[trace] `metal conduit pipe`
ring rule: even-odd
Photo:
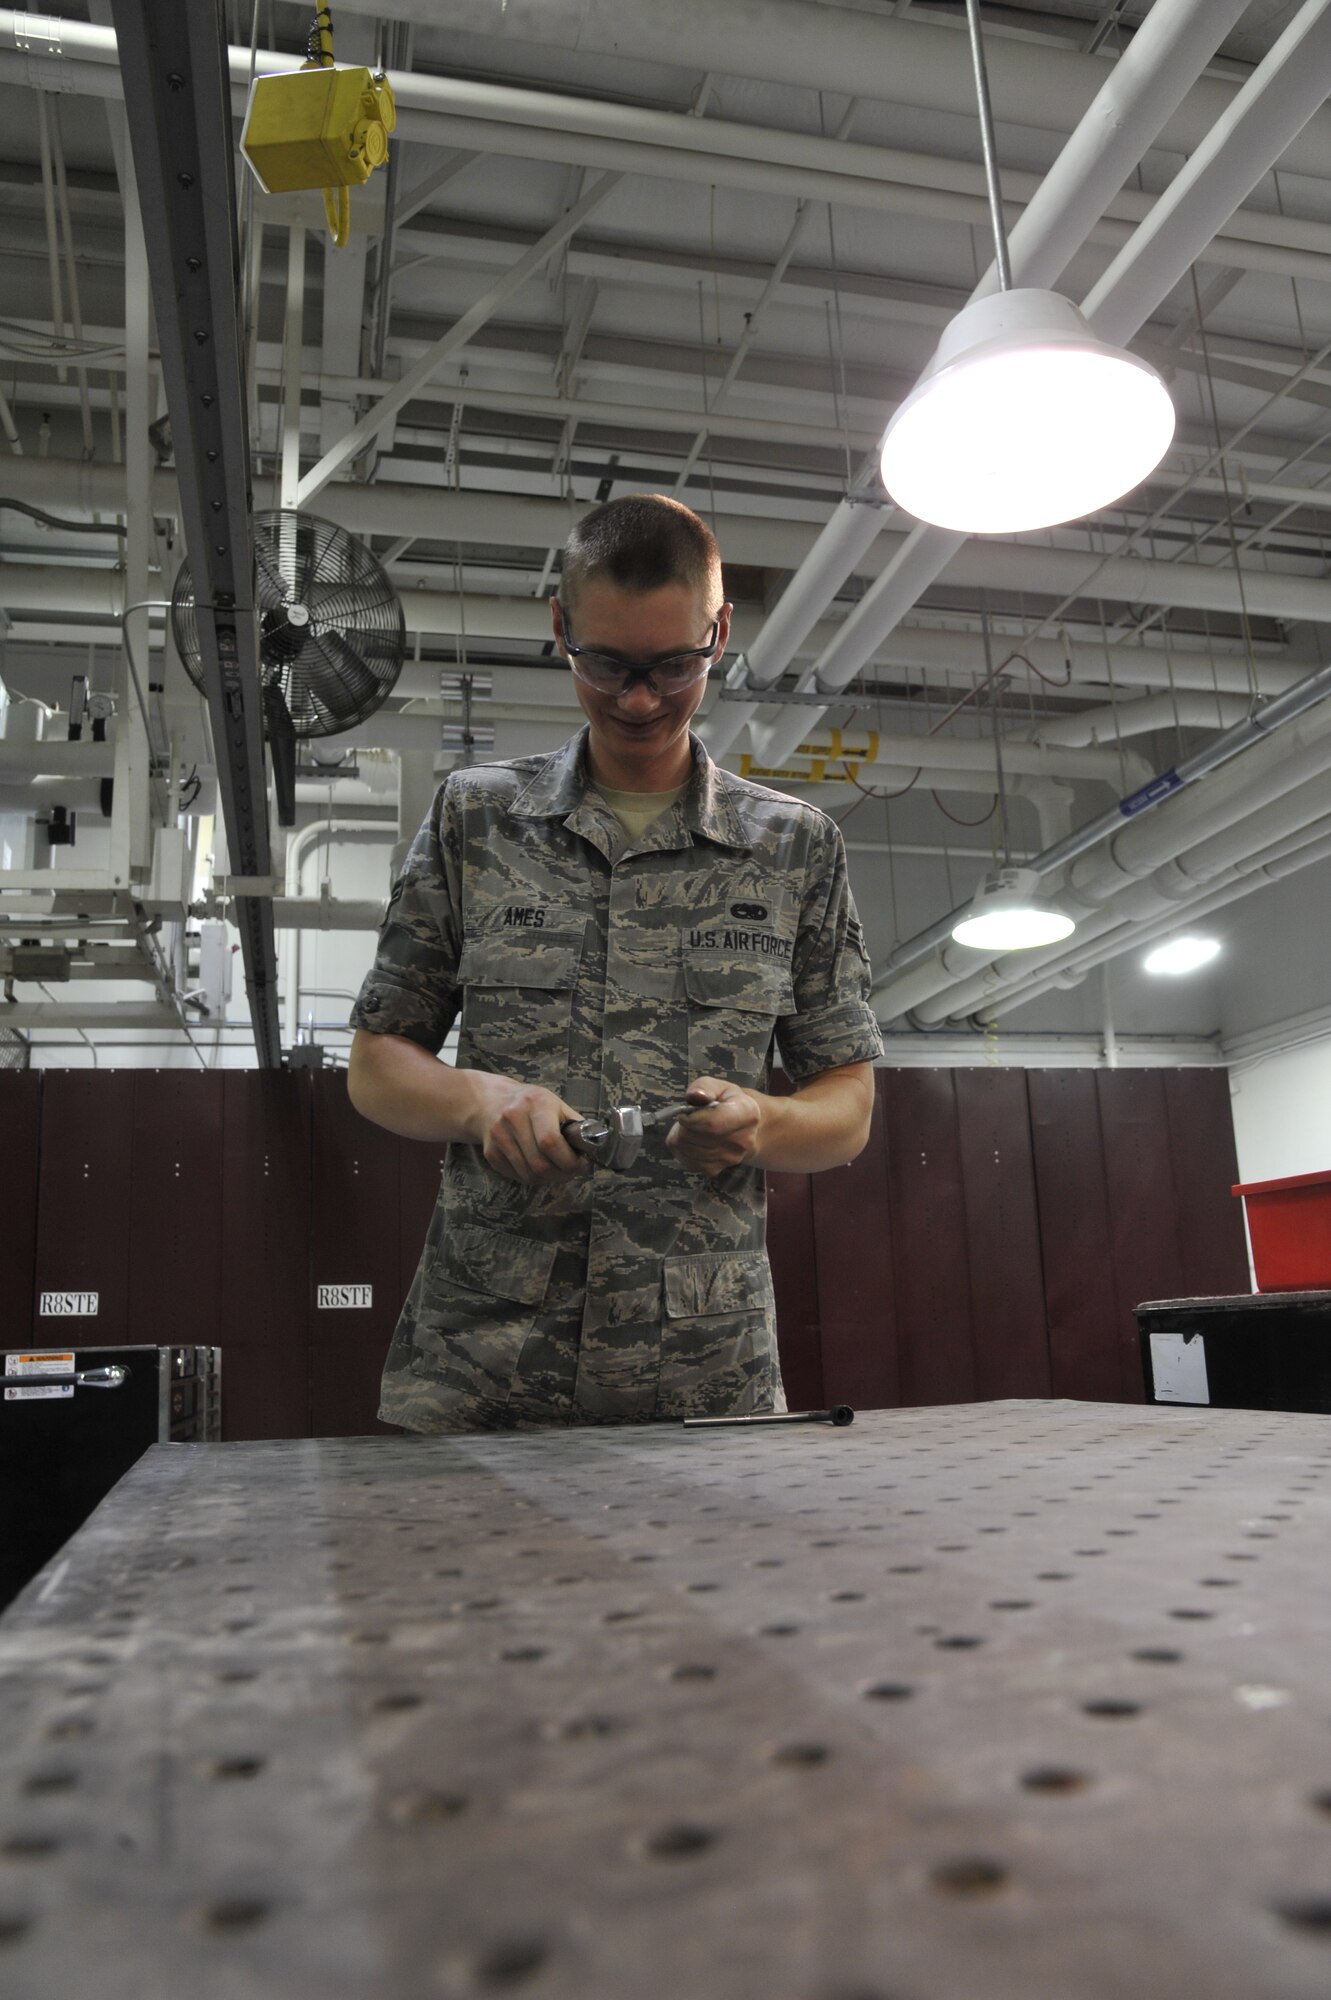
[[[1158,781],[1161,802],[1149,819],[1138,820],[1127,811],[1133,801],[1125,801],[1025,863],[1037,876],[1049,876],[1114,835],[1114,847],[1128,842],[1126,867],[1117,860],[1069,885],[1069,893],[1092,906],[1198,840],[1209,817],[1213,831],[1235,823],[1246,812],[1293,788],[1311,775],[1307,765],[1292,769],[1285,738],[1271,733],[1307,714],[1313,742],[1320,746],[1331,727],[1331,710],[1316,718],[1311,713],[1331,690],[1331,668],[1327,666],[1220,737]],[[911,1011],[984,962],[973,951],[951,945],[951,929],[960,912],[956,910],[890,953],[888,969],[873,984],[875,994],[887,992],[897,1012]],[[1249,752],[1247,769],[1232,772],[1218,800],[1213,786],[1184,790],[1230,763],[1243,749]],[[965,951],[965,962],[944,963],[948,951]]]
[[[1080,246],[1108,202],[1155,139],[1243,8],[1230,1],[1217,9],[1206,0],[1160,0],[1097,94],[1024,214],[1010,231],[1008,250],[1014,285],[1051,285]],[[789,719],[767,714],[752,731],[754,745],[765,762],[781,763],[791,742]],[[911,590],[890,621],[897,624],[938,569],[915,589],[910,582],[920,551],[915,531],[888,565],[888,575],[897,567],[897,591]],[[861,651],[853,669],[838,675],[838,640],[823,655],[815,676],[817,685],[844,686],[869,656]],[[933,553],[939,567],[962,546],[965,537],[940,537],[935,534]],[[832,586],[833,593],[855,567],[851,557]],[[993,272],[987,273],[971,296],[980,296],[993,283]],[[833,572],[832,549],[823,549],[823,567]],[[742,717],[727,741],[756,713],[751,710]],[[780,630],[785,599],[772,615]]]
[[[1035,953],[1009,953],[990,962],[983,971],[913,1008],[913,1014],[926,1024],[965,1015],[997,992],[1024,985],[1044,972],[1077,965],[1090,945],[1107,932],[1126,923],[1148,922],[1194,901],[1217,877],[1247,868],[1253,856],[1261,856],[1280,843],[1308,837],[1307,830],[1327,819],[1327,789],[1324,772],[1243,819],[1241,823],[1183,850],[1153,871],[1149,877],[1120,890],[1104,907],[1083,903],[1069,891],[1059,898],[1060,907],[1092,914],[1068,943]],[[949,956],[964,956],[966,947],[954,947]]]
[[[1126,342],[1177,283],[1245,193],[1286,153],[1290,141],[1331,91],[1331,16],[1322,0],[1308,0],[1154,207],[1152,212],[1084,303],[1092,327],[1110,341]],[[815,671],[816,685],[825,693],[845,685],[879,646],[922,589],[935,579],[962,543],[957,535],[922,527],[917,529],[853,612]],[[779,763],[789,739],[788,718],[774,718],[758,736],[764,761]],[[1098,595],[1131,594],[1126,575],[1109,580],[1122,558],[1103,565],[1085,564],[1082,581],[1095,569]],[[1283,616],[1299,615],[1287,602]]]
[[[1113,743],[1121,738],[1175,727],[1224,728],[1239,722],[1247,715],[1252,703],[1237,695],[1178,692],[1155,695],[1059,718],[1039,725],[1031,734],[1032,742],[1077,746]]]

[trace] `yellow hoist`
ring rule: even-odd
[[[322,189],[330,233],[336,247],[346,246],[350,222],[349,187],[366,183],[375,168],[386,163],[396,119],[394,94],[386,76],[363,66],[335,67],[331,10],[324,6],[315,14],[307,44],[307,60],[300,70],[256,77],[252,83],[240,148],[265,193],[281,193]]]

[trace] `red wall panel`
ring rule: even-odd
[[[403,1298],[412,1284],[426,1235],[437,1201],[446,1152],[445,1144],[399,1139],[399,1282]]]
[[[360,1116],[349,1102],[344,1071],[312,1072],[310,1271],[307,1304],[310,1345],[312,1435],[353,1435],[384,1429],[376,1417],[379,1374],[403,1300],[400,1201],[400,1141]],[[368,1308],[318,1307],[319,1286],[370,1286],[372,1303]]]
[[[811,1177],[825,1400],[864,1408],[897,1407],[902,1399],[901,1362],[894,1274],[894,1241],[890,1222],[884,1093],[877,1088],[870,1136],[862,1153],[846,1167],[830,1169]]]
[[[1110,1401],[1131,1398],[1119,1348],[1117,1295],[1094,1070],[1034,1070],[1027,1073],[1051,1363],[1051,1392],[1056,1396]]]
[[[32,1338],[44,1344],[56,1337],[81,1345],[119,1345],[139,1338],[129,1313],[130,1203],[136,1164],[133,1147],[134,1071],[45,1071],[43,1077],[34,1315],[41,1292],[94,1292],[99,1297],[96,1317],[62,1319],[33,1317]]]
[[[961,1164],[953,1078],[950,1071],[902,1069],[883,1072],[889,1201],[902,1401],[909,1405],[971,1400],[976,1392]]]
[[[1251,1284],[1239,1199],[1229,1193],[1238,1176],[1228,1070],[1216,1067],[1165,1071],[1163,1077],[1172,1158],[1175,1169],[1173,1195],[1176,1213],[1180,1255],[1180,1296],[1205,1296],[1247,1293]]]
[[[1051,1373],[1038,1213],[1025,1073],[1010,1069],[967,1069],[954,1072],[972,1314],[976,1393],[981,1398],[1036,1397],[1050,1394]]]
[[[218,1337],[223,1347],[223,1424],[227,1440],[304,1436],[309,1433],[309,1311],[310,1072],[230,1071],[224,1072],[221,1187],[221,1304]]]
[[[1115,1337],[1124,1396],[1139,1400],[1144,1392],[1134,1306],[1143,1300],[1181,1295],[1183,1266],[1176,1223],[1175,1164],[1172,1160],[1163,1076],[1158,1070],[1122,1070],[1097,1072],[1096,1082],[1117,1303]]]
[[[767,1245],[775,1292],[779,1357],[787,1400],[790,1409],[817,1409],[825,1405],[811,1175],[769,1172],[766,1176],[767,1206]]]
[[[26,1345],[32,1337],[33,1291],[38,1205],[38,1180],[40,1155],[41,1075],[40,1071],[0,1071],[0,1346]]]
[[[206,1345],[217,1343],[221,1321],[221,1188],[224,1073],[167,1069],[134,1071],[132,1152],[134,1162],[130,1211],[129,1319],[132,1340],[164,1344],[184,1338]]]
[[[1245,1290],[1248,1282],[1240,1210],[1227,1191],[1237,1171],[1224,1071],[880,1071],[871,1141],[855,1164],[820,1175],[769,1175],[769,1233],[787,1397],[796,1409],[845,1399],[861,1407],[1044,1393],[1118,1400],[1141,1394],[1132,1307],[1143,1297]],[[230,1438],[375,1431],[379,1373],[435,1200],[442,1148],[397,1140],[353,1112],[341,1073],[44,1072],[0,1076],[0,1190],[7,1226],[0,1234],[0,1299],[10,1306],[10,1343],[215,1339],[224,1347],[224,1433]],[[37,1289],[99,1293],[96,1318],[28,1320]],[[317,1284],[369,1284],[370,1309],[318,1309]]]

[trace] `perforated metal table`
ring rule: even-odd
[[[1012,1402],[861,1415],[852,1429],[649,1430],[154,1448],[0,1624],[0,1988],[11,1998],[459,2000],[495,1993],[563,2000],[1326,2000],[1331,1971],[1331,1419],[1306,1415]]]

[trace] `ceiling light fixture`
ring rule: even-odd
[[[1179,976],[1195,971],[1215,959],[1221,950],[1220,941],[1192,934],[1186,934],[1172,938],[1149,953],[1143,961],[1144,970],[1152,974]]]
[[[983,878],[971,904],[951,929],[953,941],[994,955],[1015,950],[1033,949],[1060,942],[1075,930],[1075,920],[1040,898],[1037,872],[1012,866],[1002,754],[1002,739],[998,706],[998,680],[994,668],[987,607],[981,611],[981,628],[993,726],[999,819],[1002,845],[1002,864]]]
[[[1072,919],[1040,898],[1035,871],[1005,865],[984,877],[968,910],[952,929],[952,938],[958,943],[991,953],[1038,948],[1058,942],[1071,935],[1076,926]]]
[[[986,177],[1000,290],[966,305],[945,330],[930,364],[888,425],[882,448],[882,477],[892,500],[922,521],[961,533],[1022,533],[1082,517],[1121,498],[1148,476],[1167,451],[1175,428],[1175,411],[1161,376],[1143,360],[1098,338],[1076,305],[1052,291],[1012,287],[977,0],[966,0]]]

